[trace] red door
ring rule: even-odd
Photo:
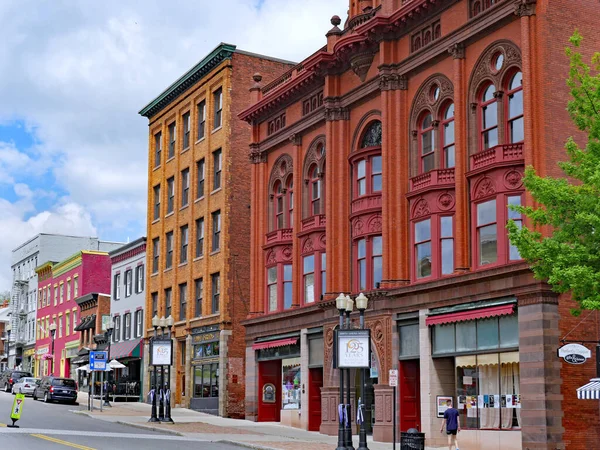
[[[308,430],[311,431],[319,431],[321,423],[321,389],[323,385],[323,368],[311,368],[309,371],[309,407]]]
[[[408,360],[399,362],[399,397],[400,431],[406,431],[411,428],[415,428],[420,430],[420,373],[419,360]]]
[[[282,371],[281,360],[270,361],[259,362],[259,372],[258,379],[259,383],[258,390],[259,401],[258,402],[258,422],[269,421],[280,422],[282,378]]]

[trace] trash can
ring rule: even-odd
[[[417,429],[412,428],[405,432],[401,432],[400,450],[425,450],[425,433],[419,433]]]

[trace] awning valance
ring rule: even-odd
[[[293,345],[298,342],[298,338],[289,338],[277,340],[258,343],[254,343],[252,347],[253,350],[258,350],[270,348],[280,347],[288,345]]]
[[[600,400],[600,378],[592,378],[589,383],[577,389],[577,395],[578,399],[585,399]]]
[[[82,331],[91,328],[93,328],[95,324],[96,316],[95,314],[90,315],[92,316],[88,316],[82,319],[80,323],[75,327],[74,331]]]
[[[111,344],[110,351],[110,359],[119,359],[131,357],[141,357],[141,338],[136,340],[132,340],[121,342]]]
[[[446,324],[471,320],[494,317],[513,314],[515,305],[513,304],[507,304],[490,307],[457,312],[430,316],[426,318],[426,324],[429,326],[439,324]]]
[[[89,355],[85,355],[83,356],[82,356],[71,359],[71,364],[85,364],[89,362]]]

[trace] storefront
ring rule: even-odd
[[[40,378],[49,374],[49,360],[43,356],[49,354],[50,350],[48,345],[45,345],[35,349],[35,356],[34,373],[33,371],[34,376]]]
[[[63,353],[61,362],[63,366],[61,370],[61,375],[70,378],[77,379],[76,365],[72,363],[73,359],[77,358],[78,354],[79,346],[79,340],[75,340],[66,344]]]
[[[128,401],[139,401],[141,393],[142,355],[142,339],[135,339],[111,344],[110,351],[110,360],[116,360],[126,367],[114,369],[109,378],[113,385],[113,398]]]
[[[192,396],[190,402],[190,408],[196,410],[216,415],[219,413],[219,384],[220,366],[219,362],[220,354],[220,330],[218,325],[200,327],[192,330],[192,347],[191,366],[193,385]]]
[[[22,364],[23,370],[29,372],[34,373],[35,363],[35,349],[33,345],[25,347],[23,353],[23,357]]]

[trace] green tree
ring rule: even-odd
[[[580,309],[571,311],[576,315],[581,309],[600,310],[600,53],[593,54],[591,65],[585,64],[579,50],[584,38],[576,31],[570,39],[571,46],[566,48],[566,53],[570,60],[570,68],[567,82],[572,98],[568,104],[567,110],[578,129],[587,135],[587,143],[583,149],[570,136],[565,146],[569,161],[558,163],[566,178],[538,177],[533,168],[529,167],[525,170],[524,185],[540,207],[517,207],[513,208],[531,219],[533,228],[518,228],[512,220],[507,226],[511,242],[517,247],[521,255],[531,266],[536,278],[545,280],[559,293],[571,292],[573,299],[577,301]],[[540,231],[543,226],[552,231],[550,236],[543,236]]]

